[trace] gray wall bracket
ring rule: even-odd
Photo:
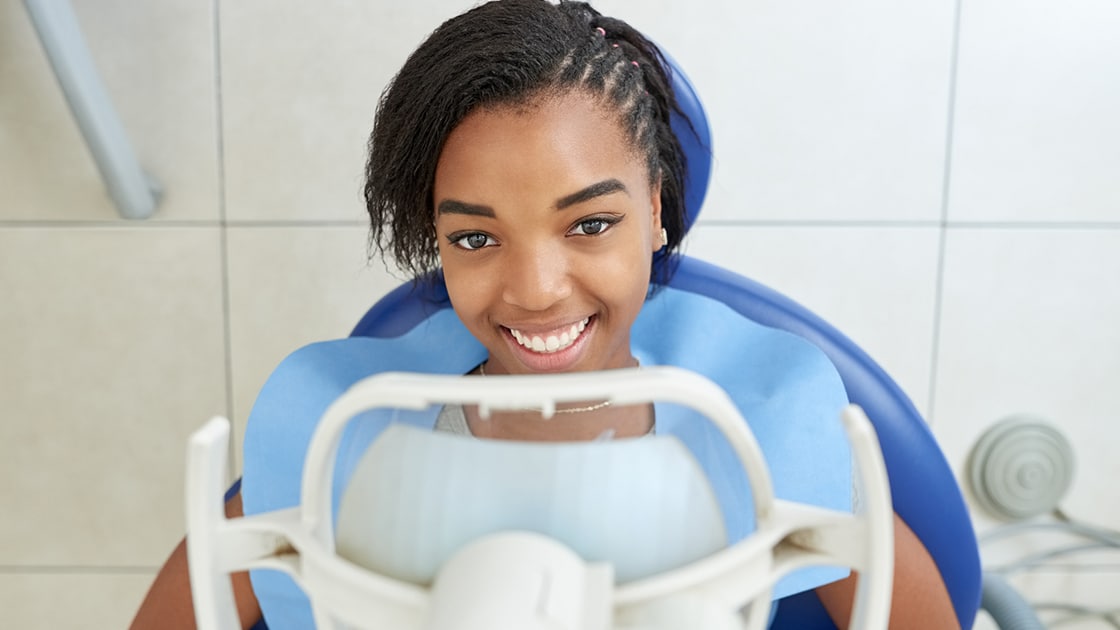
[[[23,0],[26,8],[73,115],[96,163],[107,190],[121,216],[127,219],[144,219],[150,217],[157,207],[162,191],[159,183],[142,169],[122,124],[97,72],[69,0]]]

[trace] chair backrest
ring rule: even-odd
[[[692,258],[678,257],[672,261],[677,267],[669,283],[671,287],[718,300],[752,321],[798,335],[820,348],[834,364],[844,384],[850,401],[863,407],[878,434],[888,472],[895,511],[924,544],[940,570],[962,628],[970,628],[980,604],[981,570],[976,538],[966,506],[953,472],[922,416],[894,380],[863,351],[830,324],[787,297],[748,278]],[[673,59],[669,59],[677,98],[687,119],[676,115],[672,124],[686,153],[688,169],[686,180],[686,227],[694,224],[706,194],[711,168],[711,135],[704,109],[693,87]],[[432,277],[398,287],[375,304],[352,331],[351,336],[394,337],[402,335],[437,312],[451,307],[440,273]],[[833,627],[812,592],[790,598],[781,604],[774,628]]]

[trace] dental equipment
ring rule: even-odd
[[[328,407],[313,436],[304,465],[300,507],[226,520],[221,499],[226,480],[229,422],[215,417],[192,437],[188,457],[187,501],[190,574],[197,620],[202,628],[236,628],[238,621],[228,574],[253,568],[273,569],[290,575],[309,596],[318,627],[472,630],[497,628],[595,630],[677,627],[707,619],[705,627],[760,629],[769,617],[771,587],[783,576],[806,565],[841,565],[860,571],[851,628],[886,629],[893,572],[893,513],[884,465],[873,428],[857,406],[848,406],[840,415],[851,444],[859,501],[853,514],[775,499],[763,454],[748,426],[724,391],[707,379],[680,368],[654,367],[604,373],[495,377],[484,379],[399,373],[383,373],[360,381]],[[747,474],[756,518],[755,532],[732,545],[695,557],[679,556],[652,572],[621,580],[627,562],[586,561],[561,542],[532,532],[500,531],[442,553],[431,577],[402,579],[377,568],[377,553],[368,554],[369,540],[387,535],[364,527],[372,515],[386,513],[366,470],[387,471],[379,452],[464,453],[493,444],[394,425],[384,431],[360,462],[341,501],[336,530],[332,494],[335,461],[344,430],[357,416],[374,409],[418,410],[434,404],[478,404],[483,419],[494,411],[539,408],[547,419],[559,403],[609,399],[614,406],[660,402],[688,407],[707,418],[723,433]],[[637,439],[586,443],[581,448],[606,449],[606,459],[672,467],[699,472],[686,449],[671,436],[657,436]],[[504,449],[533,449],[541,457],[556,448],[580,448],[572,444],[506,443]],[[692,480],[683,479],[687,492],[697,496],[699,519],[710,512]],[[658,510],[665,506],[633,505],[633,510]],[[719,528],[699,527],[706,537]],[[400,465],[420,460],[404,455]],[[745,619],[737,614],[749,604]]]

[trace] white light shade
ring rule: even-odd
[[[586,562],[611,562],[619,583],[664,572],[715,553],[728,545],[718,502],[704,474],[686,447],[673,436],[658,436],[587,443],[531,443],[476,439],[398,424],[386,429],[359,462],[340,503],[336,530],[338,554],[377,573],[419,584],[430,584],[442,566],[458,549],[485,535],[505,531],[526,531],[544,534],[569,547]]]

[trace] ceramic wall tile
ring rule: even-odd
[[[228,215],[233,220],[340,220],[361,222],[365,215],[362,191],[367,143],[378,98],[406,58],[422,39],[445,19],[471,6],[467,2],[360,3],[336,1],[315,3],[250,1],[221,3],[222,87]]]
[[[107,630],[128,627],[154,576],[154,572],[125,573],[85,571],[72,573],[0,573],[0,599],[4,604],[0,609],[0,626],[7,628],[82,628]]]
[[[1039,0],[1025,1],[963,2],[950,190],[949,218],[954,221],[981,222],[1022,221],[1067,222],[1120,222],[1120,116],[1120,82],[1117,78],[1120,56],[1116,33],[1120,31],[1120,4],[1106,0],[1078,0],[1057,5]]]
[[[0,519],[0,566],[142,566],[160,564],[184,531],[183,494],[186,436],[212,416],[227,413],[219,236],[216,228],[44,228],[0,228],[0,295],[5,296],[0,312],[0,474],[4,506],[21,506]]]

